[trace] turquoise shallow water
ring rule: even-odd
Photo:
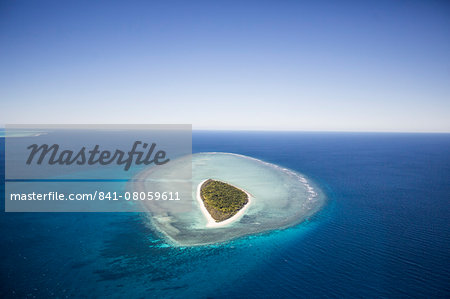
[[[220,246],[184,247],[171,247],[148,227],[145,217],[139,213],[2,213],[0,217],[1,279],[0,296],[5,297],[103,297],[218,297],[322,297],[326,296],[347,297],[393,297],[404,296],[427,297],[449,297],[450,274],[448,268],[450,257],[450,184],[450,136],[446,134],[378,134],[310,133],[223,133],[196,132],[193,138],[194,152],[216,151],[237,153],[254,157],[306,174],[323,189],[328,198],[326,206],[312,218],[289,229],[240,238]]]
[[[177,178],[181,169],[189,169],[192,174],[190,180],[186,181],[192,191],[179,201],[153,201],[142,203],[150,213],[148,218],[154,228],[160,233],[164,235],[169,243],[176,246],[192,246],[223,243],[240,237],[293,226],[312,216],[324,206],[326,199],[321,189],[303,175],[297,172],[257,159],[237,154],[212,152],[194,154],[174,161],[169,165],[163,168],[152,168],[142,171],[137,177],[137,181],[130,184],[131,192],[147,193],[156,190],[171,190],[175,180],[178,185],[183,183]],[[212,220],[208,222],[209,213],[203,208],[203,203],[198,194],[200,185],[207,179],[213,179],[226,182],[244,190],[249,194],[249,203],[235,221],[229,223],[225,221],[219,224]]]

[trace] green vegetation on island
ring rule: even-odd
[[[210,179],[203,183],[200,190],[200,194],[206,208],[212,217],[217,222],[221,222],[233,216],[248,203],[248,197],[245,192],[235,187],[223,182]]]

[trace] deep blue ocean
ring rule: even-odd
[[[138,213],[0,213],[1,270],[0,298],[97,297],[132,298],[162,297],[199,298],[325,297],[425,297],[450,297],[450,134],[344,133],[220,132],[194,132],[193,137],[193,152],[215,151],[239,153],[257,158],[304,173],[322,188],[328,197],[325,207],[308,221],[289,229],[238,239],[222,245],[184,248],[172,248],[151,231],[142,215]],[[1,196],[4,207],[4,138],[1,138]]]

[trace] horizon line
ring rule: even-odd
[[[189,124],[193,127],[192,130],[194,132],[199,131],[234,132],[284,132],[319,133],[388,133],[419,134],[450,134],[450,131],[403,131],[397,130],[393,131],[373,130],[362,131],[350,130],[315,130],[293,129],[245,129],[247,128],[239,129],[214,128],[208,129],[202,128],[196,129],[193,124]],[[80,124],[85,126],[94,125],[106,125],[104,126],[113,125],[117,126],[124,125],[163,125],[161,126],[170,125],[174,125],[174,123],[168,124],[112,124],[108,124]],[[5,130],[5,124],[0,125],[0,130]],[[66,124],[52,124],[56,126],[59,125],[68,125]],[[39,124],[31,124],[34,125],[39,126]]]
[[[213,131],[220,132],[290,132],[295,133],[293,132],[304,133],[385,133],[400,134],[398,133],[405,134],[450,134],[450,131],[363,131],[341,130],[308,130],[286,129],[193,129],[192,132],[200,132],[198,131],[209,132]]]

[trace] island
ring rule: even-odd
[[[308,219],[322,208],[326,202],[325,193],[312,181],[302,174],[289,169],[254,158],[232,153],[211,152],[213,153],[197,153],[173,159],[162,167],[146,167],[129,181],[127,188],[130,192],[153,192],[157,190],[178,190],[184,193],[181,201],[139,201],[148,213],[145,219],[163,237],[165,242],[173,246],[198,246],[218,244],[245,236],[254,235],[270,231],[283,229],[297,225]],[[215,220],[210,213],[215,214],[211,209],[207,210],[204,200],[201,195],[202,185],[206,191],[210,179],[224,183],[244,192],[247,196],[248,202],[231,217],[222,221],[217,216]],[[204,192],[206,198],[208,192]]]
[[[249,198],[246,192],[238,188],[224,182],[211,179],[207,179],[200,187],[200,195],[206,209],[214,220],[217,222],[221,222],[234,216],[249,202]]]

